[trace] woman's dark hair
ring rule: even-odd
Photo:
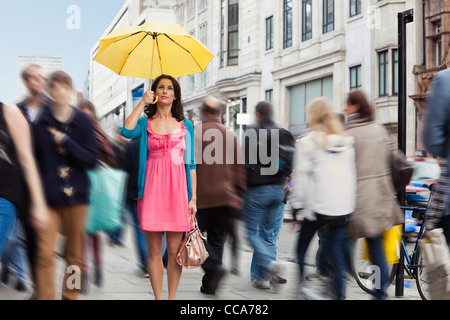
[[[359,117],[360,119],[364,119],[367,121],[374,121],[375,119],[375,111],[374,107],[370,104],[364,92],[360,90],[354,90],[349,93],[347,99],[347,105],[356,105],[360,108],[358,108]]]
[[[79,110],[83,111],[86,109],[90,110],[93,114],[95,118],[96,121],[98,121],[96,111],[94,104],[90,101],[85,99],[82,99],[78,104],[78,109],[81,109]]]
[[[184,114],[184,109],[181,96],[181,89],[179,84],[176,79],[169,75],[163,74],[156,78],[151,86],[151,90],[155,92],[159,84],[162,79],[166,79],[171,81],[173,85],[176,100],[174,100],[172,106],[171,110],[172,114],[176,119],[179,123],[180,122],[185,119]],[[157,109],[156,104],[151,104],[144,107],[144,112],[148,118],[152,118],[156,113]]]

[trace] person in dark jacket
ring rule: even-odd
[[[90,191],[90,181],[86,171],[93,168],[97,165],[98,148],[91,119],[84,113],[70,105],[70,100],[73,94],[72,81],[70,76],[62,71],[56,71],[50,75],[48,82],[49,93],[53,101],[49,108],[43,110],[38,120],[33,126],[33,134],[35,145],[35,154],[42,180],[49,209],[51,221],[48,228],[45,232],[38,232],[38,243],[39,249],[36,270],[36,279],[37,299],[51,300],[55,299],[55,258],[54,251],[61,225],[65,236],[65,259],[67,264],[62,289],[62,299],[75,300],[80,290],[82,255],[84,228],[88,210]]]
[[[45,93],[45,76],[42,67],[36,64],[32,64],[25,67],[22,71],[21,75],[22,81],[28,92],[28,96],[22,101],[17,104],[18,107],[31,127],[41,115],[41,111],[49,107],[51,102],[49,98]],[[22,178],[22,195],[23,199],[17,209],[18,223],[22,224],[25,239],[26,251],[30,273],[30,279],[33,284],[33,292],[30,299],[35,299],[34,285],[36,277],[35,270],[37,263],[37,240],[36,229],[33,222],[33,217],[30,211],[30,205],[28,189],[25,180]],[[21,257],[20,248],[14,245],[10,247],[12,258],[18,260],[10,262],[20,265],[24,259]],[[8,266],[2,269],[2,278],[7,281],[9,273]],[[18,250],[17,254],[13,253]]]
[[[286,282],[279,275],[281,266],[276,262],[278,234],[283,220],[285,195],[284,187],[288,176],[292,173],[293,159],[295,152],[295,139],[287,130],[277,127],[272,119],[273,113],[273,106],[267,102],[259,102],[256,107],[256,114],[257,124],[248,129],[245,136],[245,163],[247,175],[247,191],[244,197],[244,204],[243,213],[248,239],[254,250],[251,272],[253,286],[260,289],[270,289],[270,283],[275,285]],[[283,141],[286,141],[286,146],[281,149]],[[292,148],[292,152],[284,152]]]
[[[205,272],[202,281],[201,292],[207,294],[215,294],[221,280],[225,273],[222,262],[224,246],[229,234],[234,245],[236,236],[234,222],[242,205],[242,195],[246,188],[245,169],[242,163],[236,135],[220,123],[222,103],[217,99],[210,97],[203,101],[201,109],[201,125],[196,126],[195,135],[195,144],[200,157],[196,159],[198,180],[197,187],[198,202],[197,200],[199,226],[202,231],[206,231],[207,235],[206,248],[210,255],[201,266]],[[209,140],[206,136],[213,134],[214,139]],[[236,246],[232,256],[237,257]]]
[[[445,159],[441,162],[441,166],[446,165],[446,168],[443,168],[441,176],[438,183],[435,194],[440,193],[443,201],[442,205],[444,209],[437,211],[433,210],[430,212],[438,214],[430,219],[426,226],[428,231],[437,228],[443,228],[444,233],[447,243],[450,244],[450,191],[448,174],[450,165],[449,159],[450,155],[449,133],[450,127],[450,93],[449,89],[450,85],[450,68],[436,74],[432,84],[425,115],[423,134],[423,139],[426,149],[435,157],[439,157]],[[437,204],[433,203],[439,198],[433,196],[432,208]]]

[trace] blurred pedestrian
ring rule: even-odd
[[[25,118],[17,107],[7,105],[0,103],[0,182],[0,224],[0,257],[8,240],[12,236],[14,229],[18,207],[23,200],[25,195],[29,198],[29,208],[30,220],[32,227],[41,232],[47,231],[49,220],[49,215],[36,163],[33,156],[31,136],[29,126]],[[22,185],[22,178],[26,184]]]
[[[449,185],[448,174],[450,165],[448,161],[450,154],[449,138],[450,122],[448,115],[450,112],[450,94],[449,90],[450,82],[450,68],[436,74],[435,78],[432,83],[425,116],[423,134],[423,139],[425,147],[433,156],[442,158],[441,164],[446,166],[442,171],[441,176],[433,192],[438,193],[446,193],[440,197],[443,201],[441,210],[430,210],[431,216],[426,225],[428,231],[437,228],[443,228],[444,233],[447,243],[450,244],[450,212],[449,208],[450,204]],[[433,196],[435,202],[438,198],[437,196]],[[432,207],[437,206],[432,202]]]
[[[324,237],[327,241],[322,249],[326,251],[333,268],[332,280],[331,295],[334,299],[341,300],[345,299],[345,282],[343,277],[344,261],[344,245],[346,226],[355,208],[356,182],[354,139],[345,132],[343,127],[337,116],[333,113],[331,103],[324,98],[319,98],[312,101],[308,109],[310,115],[309,132],[299,141],[297,146],[296,165],[294,171],[294,182],[291,200],[291,204],[295,210],[304,209],[307,215],[302,224],[297,247],[300,271],[300,281],[303,282],[303,271],[305,254],[312,237],[321,226],[325,226]]]
[[[45,93],[45,84],[46,80],[42,67],[36,64],[32,64],[25,67],[22,71],[21,75],[22,81],[28,92],[28,96],[17,105],[31,126],[38,120],[41,114],[41,111],[49,107],[51,101]],[[31,279],[33,283],[33,293],[30,299],[35,299],[35,286],[37,258],[37,234],[32,222],[29,210],[29,204],[28,195],[24,194],[24,199],[18,210],[18,216],[22,224],[26,240],[26,246],[27,262],[29,267]]]
[[[247,190],[245,194],[243,212],[246,230],[249,241],[254,250],[251,271],[251,278],[254,287],[261,289],[270,289],[270,281],[275,285],[279,284],[281,265],[276,262],[278,235],[284,212],[285,191],[284,189],[287,177],[291,174],[294,154],[295,139],[289,131],[276,126],[273,120],[273,106],[267,102],[259,102],[256,107],[256,125],[249,127],[244,138],[245,161],[247,181]],[[288,150],[292,145],[292,151],[285,153],[284,149]]]
[[[128,173],[128,177],[126,187],[126,195],[125,208],[132,218],[132,225],[134,230],[135,244],[137,252],[138,262],[139,268],[143,274],[148,276],[148,270],[147,266],[148,256],[148,251],[145,234],[142,230],[138,212],[138,181],[139,159],[139,154],[140,138],[138,138],[128,142],[125,147],[124,156],[121,162],[121,168]]]
[[[122,211],[121,220],[122,222],[121,227],[115,230],[107,232],[109,240],[110,246],[115,246],[124,247],[125,245],[123,241],[124,233],[127,222],[126,215],[126,209],[125,204]],[[125,155],[124,156],[126,146],[129,140],[123,137],[120,133],[121,127],[119,127],[114,129],[112,142],[116,156],[116,159],[118,163],[122,162]]]
[[[365,94],[358,89],[349,93],[346,102],[345,112],[347,116],[346,129],[355,139],[357,186],[356,206],[355,211],[350,220],[346,237],[353,239],[366,238],[371,262],[380,269],[380,288],[376,288],[374,296],[378,299],[387,299],[388,274],[387,262],[384,250],[383,237],[383,232],[389,230],[393,227],[404,222],[404,214],[395,198],[395,193],[390,173],[390,158],[392,143],[386,128],[376,123],[374,107],[369,102]]]
[[[36,64],[31,64],[23,69],[21,75],[24,86],[28,89],[28,95],[22,102],[18,103],[18,107],[22,112],[29,123],[33,123],[38,120],[43,110],[49,106],[50,100],[45,93],[45,89],[46,79],[42,67]]]
[[[161,257],[163,242],[163,232],[166,232],[168,258],[167,269],[169,300],[174,300],[183,268],[176,261],[176,257],[183,233],[193,229],[190,215],[196,215],[197,187],[196,167],[194,156],[194,142],[193,125],[189,120],[184,119],[181,89],[176,79],[167,75],[162,75],[155,79],[151,87],[145,92],[143,97],[126,121],[122,131],[123,136],[130,139],[140,138],[138,185],[139,189],[138,211],[142,228],[145,232],[147,240],[149,257],[148,266],[150,280],[156,300],[162,299],[162,293],[164,269]],[[159,97],[156,104],[151,104],[155,97]],[[140,117],[143,110],[146,116]]]
[[[88,290],[89,268],[89,263],[88,254],[91,248],[92,250],[94,264],[93,283],[97,286],[102,286],[103,277],[102,246],[103,248],[102,238],[100,232],[91,234],[87,233],[86,232],[85,237],[83,254],[82,277],[82,286],[81,291],[86,294]],[[115,150],[111,141],[98,122],[95,107],[92,102],[82,99],[78,104],[78,109],[87,114],[91,120],[93,125],[97,144],[99,148],[98,161],[98,166],[105,164],[113,168],[117,168],[118,164]]]
[[[27,289],[26,280],[27,276],[26,259],[24,251],[25,247],[26,248],[24,236],[22,229],[22,225],[17,218],[16,221],[13,232],[7,242],[2,255],[1,256],[1,261],[2,269],[1,280],[4,284],[8,284],[10,274],[16,278],[16,284],[15,289],[18,291],[26,291]]]
[[[206,248],[210,255],[201,266],[205,272],[202,281],[201,292],[207,294],[215,294],[221,280],[226,273],[222,265],[224,246],[228,236],[235,237],[235,226],[234,222],[242,205],[242,195],[246,188],[245,168],[242,161],[236,135],[220,123],[222,112],[222,103],[217,99],[210,97],[204,100],[201,109],[201,123],[195,129],[195,138],[196,152],[202,152],[196,156],[198,184],[197,194],[198,218],[200,230],[207,233]]]
[[[48,90],[53,101],[50,107],[42,111],[40,118],[33,126],[33,133],[35,144],[35,153],[42,179],[49,207],[51,223],[45,232],[38,232],[39,250],[39,257],[37,265],[37,299],[55,300],[55,261],[54,249],[58,240],[61,224],[65,242],[65,256],[66,266],[62,288],[62,299],[73,300],[77,298],[80,288],[84,229],[88,210],[90,191],[90,182],[86,171],[93,168],[97,165],[98,148],[91,119],[84,113],[69,104],[74,93],[71,76],[62,71],[56,71],[48,78]]]

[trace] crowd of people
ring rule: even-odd
[[[310,101],[308,130],[297,140],[289,131],[275,125],[273,104],[261,102],[255,106],[255,125],[247,127],[241,143],[236,134],[222,124],[224,103],[212,96],[204,100],[200,109],[201,119],[194,124],[185,118],[180,85],[172,76],[162,75],[155,80],[114,137],[107,135],[98,122],[95,105],[83,99],[75,106],[71,105],[74,91],[71,77],[63,71],[55,71],[46,78],[40,65],[31,65],[23,70],[22,79],[29,92],[27,99],[15,106],[0,104],[0,232],[1,280],[6,284],[11,274],[17,278],[16,290],[26,290],[26,275],[32,281],[33,299],[56,300],[55,276],[56,252],[62,250],[67,269],[62,284],[62,300],[76,300],[79,294],[87,292],[90,280],[99,287],[103,282],[102,231],[106,231],[111,243],[120,245],[121,226],[114,230],[86,231],[86,221],[99,197],[91,191],[91,173],[105,167],[125,172],[127,176],[120,204],[133,226],[139,268],[148,276],[156,300],[163,299],[163,274],[167,273],[168,299],[175,299],[183,269],[176,261],[179,246],[185,233],[193,229],[193,217],[197,217],[200,229],[206,236],[205,243],[209,256],[201,267],[205,272],[198,290],[207,295],[214,295],[226,273],[222,260],[226,241],[230,242],[232,250],[232,272],[239,273],[237,221],[242,221],[253,254],[249,273],[253,287],[263,290],[294,280],[303,289],[305,254],[314,236],[318,234],[319,244],[317,272],[332,279],[329,292],[332,299],[346,299],[344,276],[355,239],[366,237],[370,259],[380,270],[380,285],[374,293],[376,299],[387,298],[388,268],[383,246],[383,232],[405,221],[390,176],[390,156],[393,144],[385,127],[376,122],[375,109],[362,91],[351,91],[347,96],[344,121],[335,113],[331,102],[323,97]],[[287,202],[292,209],[294,224],[298,224],[299,236],[295,245],[299,266],[298,279],[283,279],[282,265],[277,262],[277,245]],[[446,115],[433,115],[450,110],[436,106],[445,99],[435,98],[433,94],[448,92],[438,87],[450,77],[448,70],[432,89],[433,103],[425,130],[425,142],[434,156],[447,157],[449,151],[446,133],[449,126]],[[440,222],[447,235],[449,231],[447,210],[443,210],[427,228],[436,228]],[[93,272],[89,267],[90,254],[94,262]],[[447,186],[446,174],[440,183]]]

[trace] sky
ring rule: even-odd
[[[36,55],[45,55],[62,57],[63,70],[72,76],[75,90],[82,92],[89,67],[90,59],[90,51],[108,27],[125,0],[0,0],[0,37],[1,41],[0,48],[0,101],[9,104],[17,104],[18,73],[17,64],[19,56]]]

